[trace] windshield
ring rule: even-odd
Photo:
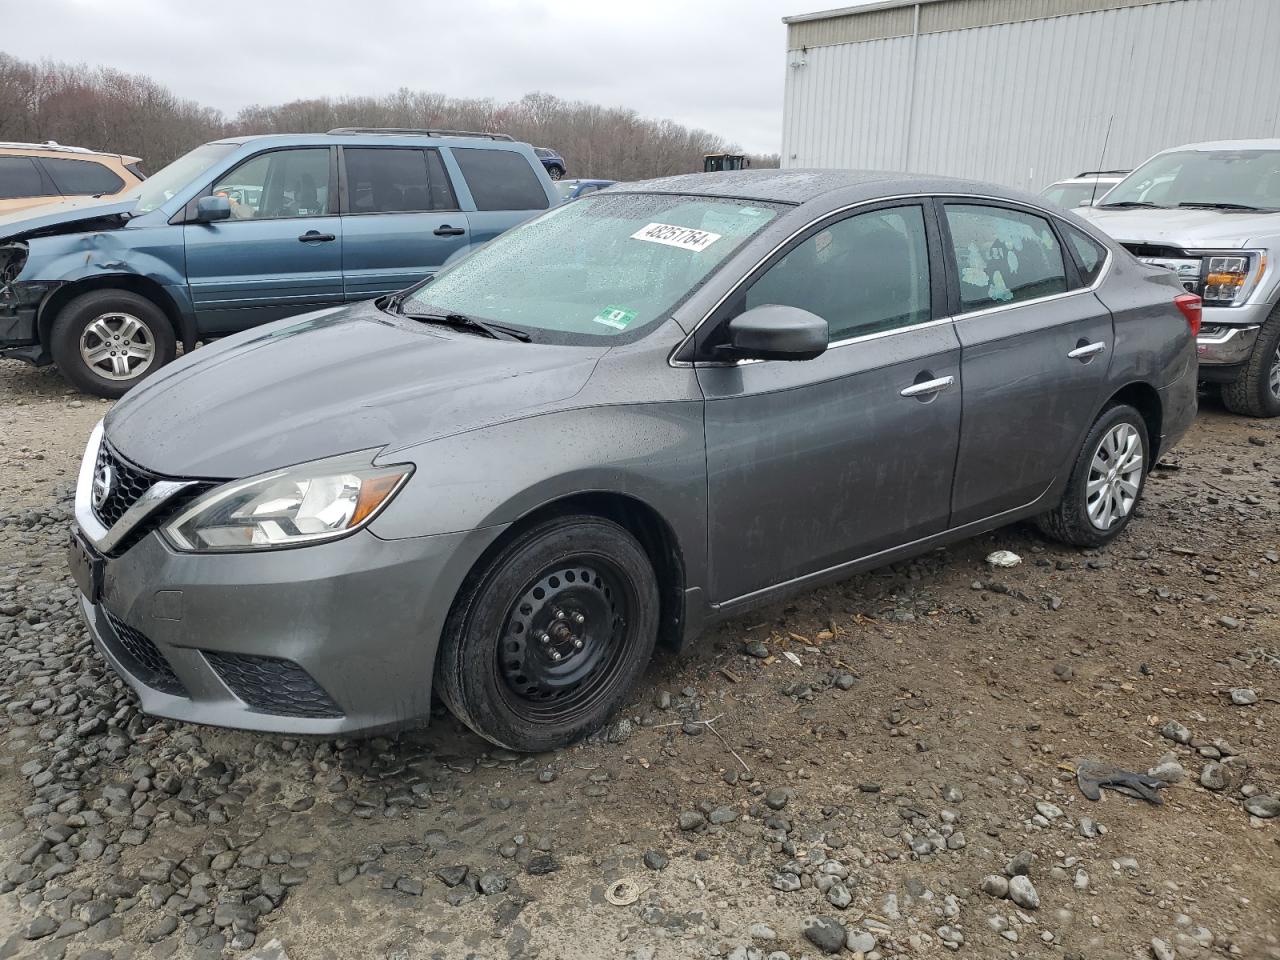
[[[1096,184],[1092,183],[1061,183],[1052,185],[1044,190],[1041,195],[1045,199],[1063,208],[1072,208],[1091,202],[1104,196],[1114,185],[1115,181],[1106,182],[1102,180]]]
[[[637,333],[664,317],[742,243],[779,215],[778,205],[698,197],[639,194],[597,194],[563,206],[506,233],[412,292],[401,305],[406,314],[458,313],[519,328],[540,342],[587,343]]]
[[[563,181],[563,180],[553,185],[562,199],[567,199],[574,192],[578,185],[576,181]]]
[[[1272,210],[1280,209],[1280,150],[1177,151],[1158,155],[1138,168],[1108,194],[1100,206],[1105,207],[1121,204],[1140,204],[1168,208],[1183,205],[1223,205]]]
[[[179,192],[189,186],[214,164],[237,149],[238,145],[233,143],[208,143],[196,148],[175,160],[122,196],[138,198],[134,211],[136,216],[155,210]]]

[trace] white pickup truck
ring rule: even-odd
[[[1231,411],[1254,417],[1280,417],[1280,139],[1205,142],[1167,149],[1142,164],[1092,206],[1074,209],[1143,260],[1175,270],[1186,289],[1203,298],[1203,321],[1198,336],[1201,381],[1221,384],[1222,398]]]

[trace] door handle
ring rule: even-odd
[[[465,233],[465,229],[461,227],[455,227],[445,224],[436,228],[433,233],[438,236],[460,236]]]
[[[1095,342],[1078,346],[1067,354],[1067,358],[1080,360],[1086,362],[1094,356],[1106,351],[1106,344],[1103,342]]]
[[[930,398],[954,384],[954,376],[944,376],[911,385],[901,390],[899,395],[905,398]]]
[[[323,234],[315,230],[310,230],[298,237],[299,242],[310,243],[328,242],[336,240],[336,235],[332,234]]]

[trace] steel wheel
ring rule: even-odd
[[[135,379],[147,371],[155,360],[156,344],[149,328],[135,316],[120,311],[100,314],[85,326],[80,336],[80,354],[85,365],[98,375],[108,380],[122,381]]]
[[[1140,488],[1144,463],[1142,440],[1138,432],[1130,423],[1118,423],[1104,434],[1094,453],[1090,465],[1086,489],[1086,507],[1090,522],[1097,530],[1106,531],[1127,517],[1135,505]]]
[[[512,710],[530,721],[571,722],[592,709],[601,694],[608,692],[625,649],[628,619],[637,600],[628,578],[611,562],[603,557],[583,556],[568,558],[534,577],[508,612],[501,634],[498,662],[504,693]]]

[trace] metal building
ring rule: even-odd
[[[1280,137],[1280,0],[887,0],[877,3],[785,18],[788,42],[781,166],[876,168],[964,176],[1036,190],[1057,179],[1087,170],[1133,167],[1161,148],[1197,140]]]

